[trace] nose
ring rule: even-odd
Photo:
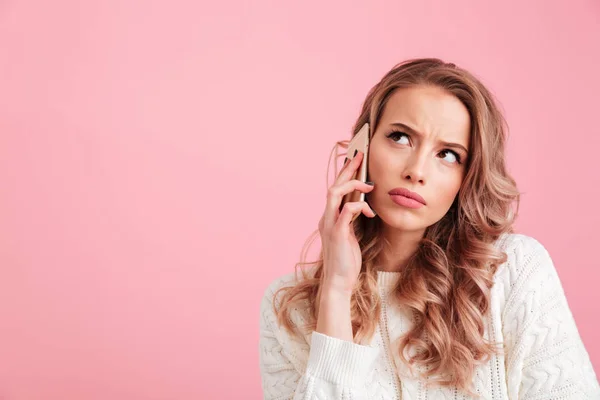
[[[418,183],[422,185],[425,184],[426,166],[426,157],[415,152],[408,160],[403,173],[403,178],[413,183]]]

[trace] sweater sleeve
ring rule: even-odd
[[[503,327],[505,340],[507,381],[510,399],[534,399],[538,400],[555,398],[566,399],[600,399],[600,388],[588,354],[584,346],[569,306],[560,280],[550,255],[540,242],[530,237],[523,237],[510,250],[509,259],[513,264],[511,290],[503,314]]]
[[[316,332],[311,333],[310,346],[305,340],[293,337],[283,328],[278,327],[272,304],[273,290],[267,289],[261,303],[259,350],[260,354],[259,358],[263,395],[264,400],[315,400],[368,399],[364,383],[372,370],[378,354],[378,349],[335,338]]]

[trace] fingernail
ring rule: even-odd
[[[369,182],[364,182],[367,184],[371,186],[374,186],[374,182],[368,181]]]
[[[355,149],[355,151],[353,157],[355,157],[357,155],[358,151],[358,149]]]
[[[347,165],[346,164],[348,161],[349,160],[348,157],[345,157],[343,165]]]

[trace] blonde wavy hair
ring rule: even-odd
[[[490,293],[494,273],[507,257],[502,251],[496,250],[493,244],[502,234],[513,232],[512,225],[518,213],[520,194],[505,165],[505,144],[509,129],[493,96],[475,76],[465,70],[436,58],[409,59],[395,66],[369,91],[353,130],[354,136],[366,121],[375,132],[387,101],[397,89],[420,85],[433,85],[444,89],[458,98],[467,107],[471,120],[471,149],[464,181],[453,205],[441,220],[427,228],[418,248],[401,274],[393,293],[400,302],[411,310],[415,319],[412,329],[403,336],[398,349],[401,359],[410,366],[424,366],[423,377],[429,384],[456,388],[477,398],[471,387],[475,366],[487,362],[492,354],[500,351],[499,346],[484,339],[484,318],[490,310]],[[351,302],[351,315],[354,341],[362,344],[374,334],[381,310],[381,299],[378,294],[376,261],[387,244],[380,236],[381,218],[368,218],[361,214],[352,224],[361,249],[362,266]],[[304,244],[300,262],[295,265],[296,280],[293,286],[280,288],[275,295],[282,291],[279,307],[273,302],[279,324],[291,333],[301,334],[289,317],[295,307],[308,305],[308,323],[303,327],[313,332],[316,327],[323,263],[322,248],[318,261],[305,262],[307,251],[318,235],[317,229]],[[347,140],[337,142],[335,148],[337,162],[339,147],[347,148]],[[298,276],[299,266],[313,266],[311,274],[301,267],[302,279]],[[404,353],[410,346],[416,350],[410,358]]]

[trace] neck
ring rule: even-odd
[[[379,270],[389,272],[399,272],[403,270],[410,259],[417,250],[420,242],[424,234],[425,230],[411,231],[401,230],[385,226],[382,231],[386,244],[378,262]]]

